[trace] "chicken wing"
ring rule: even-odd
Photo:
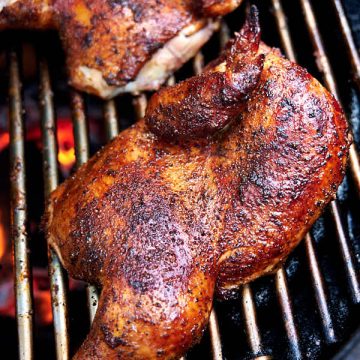
[[[58,29],[67,57],[67,65],[71,83],[74,87],[105,98],[109,98],[124,92],[133,92],[158,89],[167,77],[193,56],[210,37],[218,25],[217,18],[230,12],[238,6],[241,0],[127,0],[94,1],[80,0],[6,0],[0,2],[0,29],[17,28],[48,29]]]
[[[214,295],[224,299],[234,296],[239,286],[271,271],[283,261],[299,242],[333,197],[344,176],[351,139],[343,113],[336,100],[306,70],[282,57],[278,51],[260,43],[257,11],[253,7],[245,25],[221,57],[202,74],[163,90],[151,99],[145,118],[123,132],[52,193],[46,216],[48,237],[70,275],[97,285],[101,288],[99,307],[89,334],[74,359],[177,359],[200,339],[208,320]],[[202,118],[200,122],[196,117],[197,110]]]

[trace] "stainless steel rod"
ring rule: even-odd
[[[43,157],[44,194],[46,201],[50,194],[58,185],[57,151],[56,138],[56,127],[53,100],[53,96],[51,88],[48,66],[45,60],[40,61],[40,95]],[[56,355],[58,360],[65,360],[69,359],[69,345],[67,315],[66,276],[58,257],[53,249],[49,246],[48,252],[51,299],[55,335]]]
[[[24,126],[22,114],[21,86],[19,72],[19,66],[17,56],[15,52],[11,52],[9,58],[9,73],[10,77],[9,81],[10,139],[10,160],[11,206],[11,235],[14,248],[15,286],[17,327],[19,346],[19,357],[23,360],[29,360],[33,358],[33,311],[32,296],[31,269],[29,259],[29,254],[30,250],[26,227],[27,214],[26,195],[26,179],[25,162],[24,139]]]

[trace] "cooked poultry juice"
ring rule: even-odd
[[[244,26],[217,61],[209,65],[203,74],[162,90],[152,97],[144,118],[126,130],[100,151],[52,194],[46,215],[48,238],[71,276],[95,284],[101,288],[99,307],[88,336],[74,359],[170,359],[180,357],[200,338],[207,323],[214,296],[225,299],[236,295],[238,286],[270,272],[291,252],[334,196],[344,176],[351,139],[343,112],[331,94],[303,68],[283,58],[279,52],[261,43],[257,10],[252,8]]]

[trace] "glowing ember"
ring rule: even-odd
[[[75,162],[74,139],[73,135],[72,124],[70,120],[66,119],[59,119],[57,125],[57,129],[58,153],[58,160],[62,170],[65,174],[69,173],[72,167]]]
[[[66,118],[62,118],[57,120],[57,130],[58,152],[58,160],[61,169],[64,175],[67,176],[75,162],[74,140],[72,124],[71,120]],[[41,148],[41,137],[40,128],[36,127],[27,130],[26,135],[26,141],[35,141],[40,150]],[[8,132],[4,132],[0,134],[0,152],[6,148],[9,144],[9,140],[10,140]]]
[[[8,146],[9,142],[9,133],[7,132],[5,132],[0,134],[0,152]]]

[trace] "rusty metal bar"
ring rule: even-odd
[[[11,52],[9,58],[9,74],[10,76],[9,83],[10,153],[11,214],[11,235],[14,248],[15,286],[17,324],[19,347],[19,358],[23,360],[29,360],[33,358],[33,311],[32,296],[31,269],[29,259],[29,246],[26,228],[27,213],[26,198],[26,184],[24,138],[24,125],[22,116],[21,87],[18,60],[15,52]]]
[[[346,17],[342,3],[340,0],[332,0],[334,5],[344,40],[345,44],[346,44],[353,70],[354,79],[357,85],[360,90],[360,60],[359,51],[356,46],[353,38],[350,26]]]
[[[89,145],[87,133],[87,128],[85,112],[85,107],[83,98],[78,91],[72,90],[71,99],[72,104],[73,120],[74,134],[75,144],[76,166],[78,168],[88,160],[89,156]],[[89,309],[90,322],[92,322],[96,313],[97,308],[98,304],[98,293],[96,287],[92,285],[88,284],[87,287],[87,297]]]
[[[329,343],[335,342],[336,338],[332,320],[328,306],[324,283],[322,277],[316,256],[311,235],[307,234],[305,238],[305,246],[308,259],[310,272],[315,293],[316,300],[318,305],[323,326],[326,341]],[[291,38],[286,18],[280,0],[272,0],[276,20],[278,29],[286,56],[292,61],[296,62],[296,57]]]
[[[331,66],[329,60],[326,55],[325,49],[316,21],[314,12],[309,0],[300,0],[305,17],[306,24],[310,33],[315,51],[318,69],[323,73],[324,81],[327,87],[340,102],[340,99]],[[340,246],[341,253],[345,264],[347,278],[350,289],[353,302],[358,303],[360,302],[360,287],[355,268],[355,264],[345,232],[342,225],[338,203],[335,199],[332,203],[330,207],[332,215],[334,219]],[[357,186],[357,189],[360,190],[360,173],[355,169],[359,169],[359,160],[354,143],[350,150],[350,163],[353,176]]]
[[[58,185],[57,155],[56,134],[56,127],[53,100],[53,95],[51,89],[48,66],[45,60],[40,60],[40,96],[41,118],[43,153],[44,194],[46,201],[50,194]],[[66,276],[58,257],[53,249],[49,247],[48,252],[51,299],[55,334],[56,354],[58,360],[65,360],[69,359],[69,345],[67,315]]]
[[[275,283],[278,297],[282,311],[284,319],[286,331],[289,339],[290,344],[290,348],[294,359],[301,359],[302,357],[298,333],[295,324],[293,313],[292,306],[287,285],[286,275],[285,271],[282,266],[276,273],[275,278]]]

